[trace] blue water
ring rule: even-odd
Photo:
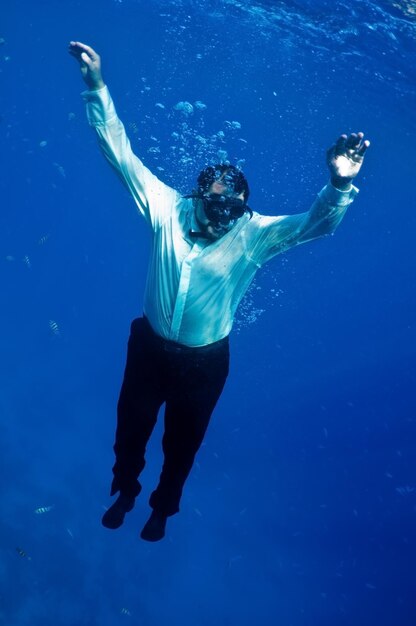
[[[414,2],[322,1],[261,2],[168,0],[16,1],[3,3],[0,12],[0,270],[1,286],[0,435],[1,467],[0,562],[0,624],[6,626],[115,626],[119,624],[193,626],[414,626],[416,619],[415,582],[416,463],[415,360],[415,182],[416,8]],[[131,199],[99,153],[92,130],[88,127],[80,94],[84,88],[76,62],[66,52],[71,39],[87,42],[101,54],[104,76],[137,153],[160,178],[184,192],[190,192],[197,172],[224,150],[232,163],[241,162],[252,189],[250,204],[258,212],[274,215],[306,210],[327,180],[324,151],[341,132],[364,131],[372,144],[356,182],[361,192],[334,236],[309,243],[272,260],[258,276],[240,310],[232,336],[232,372],[185,490],[180,514],[169,520],[166,540],[153,545],[138,539],[161,465],[160,425],[149,446],[143,494],[121,530],[113,533],[101,527],[100,518],[109,501],[116,402],[123,371],[129,322],[140,314],[150,239]],[[187,117],[173,107],[183,100],[207,105]]]

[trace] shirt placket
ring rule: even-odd
[[[196,242],[189,253],[182,262],[178,290],[173,313],[171,328],[171,341],[179,341],[180,333],[186,301],[189,289],[193,262],[197,258],[204,248],[200,243]]]

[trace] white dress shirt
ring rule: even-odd
[[[230,333],[236,309],[259,268],[272,257],[297,245],[331,233],[335,230],[358,191],[353,185],[348,191],[340,191],[329,184],[322,189],[308,212],[283,216],[267,216],[254,213],[252,218],[246,213],[227,234],[215,241],[189,236],[190,230],[200,231],[195,219],[194,200],[183,198],[177,191],[158,180],[133,152],[123,125],[119,119],[107,87],[94,91],[87,91],[82,94],[87,104],[87,116],[90,125],[95,128],[101,150],[132,195],[139,211],[151,228],[153,238],[144,299],[144,312],[155,332],[163,338],[192,347],[207,345],[223,338]]]

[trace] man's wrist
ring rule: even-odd
[[[350,189],[353,178],[340,177],[336,176],[331,176],[331,184],[336,188],[342,191],[344,191]]]
[[[91,91],[97,91],[105,87],[105,84],[103,80],[98,80],[100,81],[96,81],[87,83],[88,89]]]

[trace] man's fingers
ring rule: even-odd
[[[345,153],[346,145],[347,135],[343,134],[338,139],[335,144],[334,149],[335,154],[338,155]]]
[[[370,145],[370,142],[367,140],[364,141],[364,132],[359,132],[357,133],[352,133],[349,135],[344,134],[340,136],[333,147],[333,150],[336,156],[344,155],[348,155],[352,156],[353,152],[357,155],[362,157]]]
[[[89,56],[92,61],[94,61],[98,60],[98,55],[91,47],[84,44],[79,44],[82,48],[85,53]]]
[[[92,65],[93,61],[94,60],[90,58],[86,52],[82,52],[80,56],[80,59],[89,67]]]
[[[82,58],[82,54],[86,54],[92,61],[98,61],[99,55],[89,46],[80,42],[71,41],[69,45],[69,50],[71,54],[78,57],[78,58]]]
[[[359,132],[357,133],[352,133],[347,140],[346,145],[348,149],[354,151],[356,156],[363,157],[365,152],[371,143],[367,140],[363,141],[364,137],[364,132]]]
[[[364,155],[366,151],[370,145],[370,141],[369,140],[365,140],[362,144],[357,151],[357,152],[360,156],[364,156]]]
[[[345,147],[348,149],[352,149],[356,148],[359,144],[361,139],[357,133],[351,133],[347,139],[345,143]]]

